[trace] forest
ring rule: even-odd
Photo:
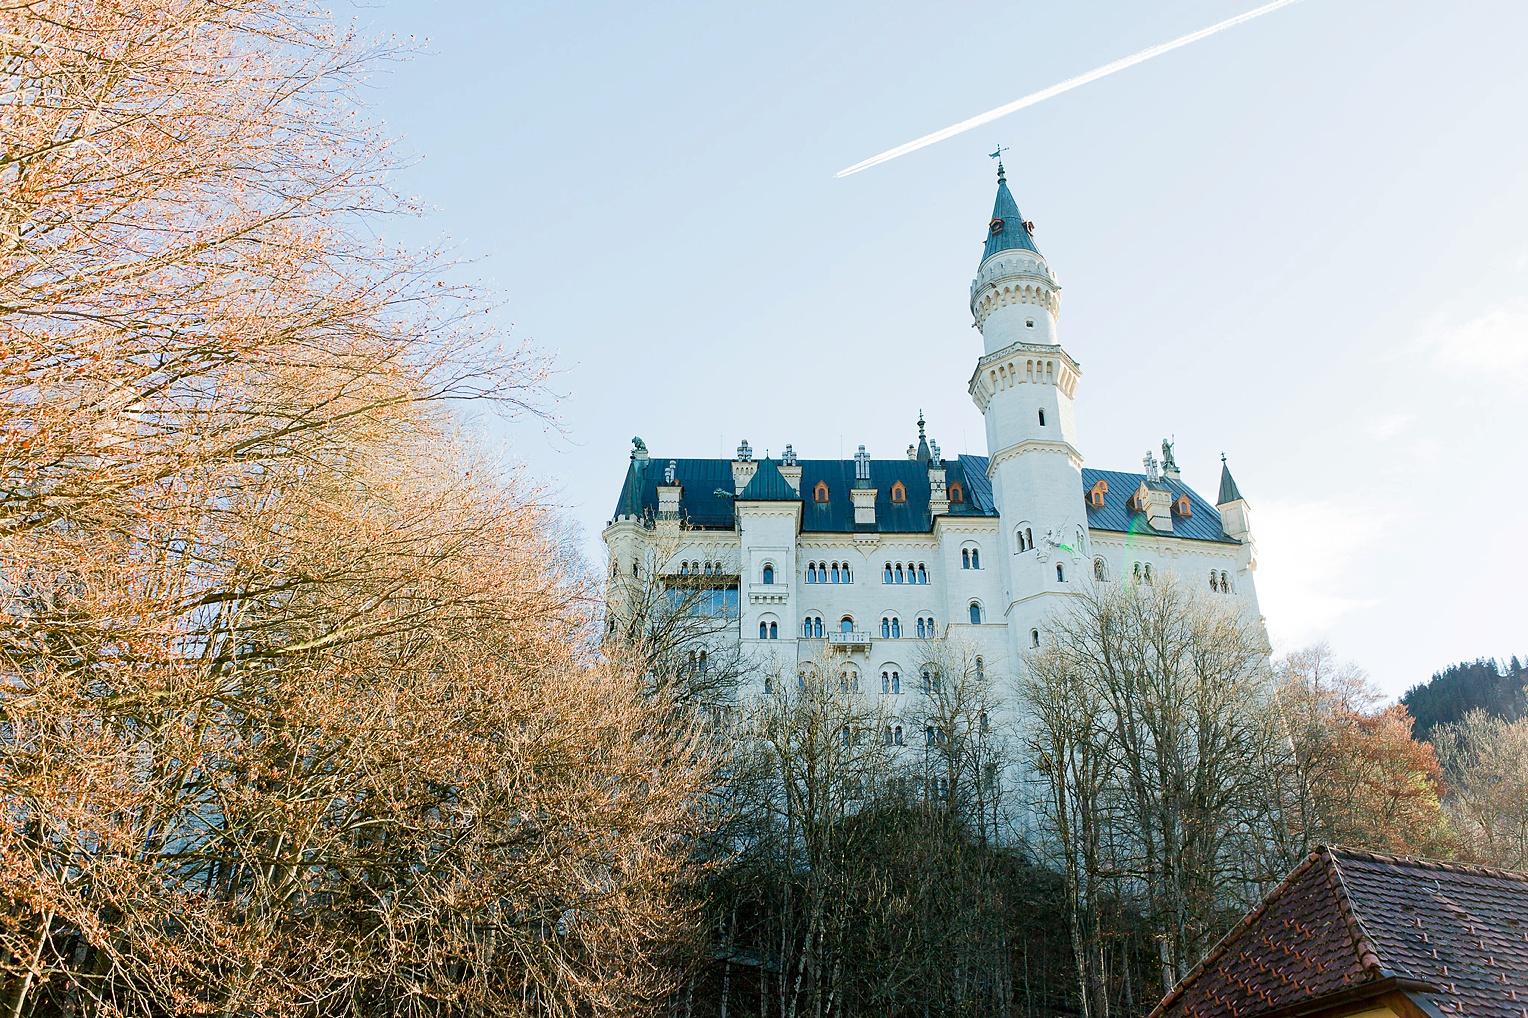
[[[1240,914],[1319,841],[1528,866],[1528,722],[1468,680],[1385,707],[1361,671],[1320,646],[1273,659],[1260,626],[1171,582],[1090,589],[1017,674],[998,674],[952,640],[924,644],[913,708],[895,721],[828,656],[776,674],[736,652],[696,656],[723,624],[694,591],[666,582],[661,538],[640,577],[607,579],[526,468],[458,428],[460,409],[555,422],[548,358],[501,335],[490,300],[451,280],[446,254],[389,243],[385,224],[420,210],[392,189],[393,149],[361,101],[367,75],[398,52],[282,0],[89,0],[0,5],[0,405],[4,486],[0,490],[0,792],[0,1007],[9,1018],[190,1015],[586,1016],[1143,1015]],[[1409,705],[1428,718],[1430,743],[1415,738]]]

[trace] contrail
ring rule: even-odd
[[[1162,54],[1197,41],[1294,3],[1299,0],[1275,0],[1260,7],[1175,39],[1149,48],[1094,69],[971,118],[886,151],[839,171],[835,176],[841,178],[875,166],[967,131],[1070,90],[1128,68]]]

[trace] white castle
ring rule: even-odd
[[[1081,368],[1058,341],[1059,285],[1014,200],[999,162],[996,200],[969,302],[983,345],[968,391],[985,418],[988,455],[944,458],[919,419],[918,442],[900,459],[872,460],[862,444],[852,460],[799,459],[789,444],[780,460],[755,460],[746,439],[732,460],[652,457],[637,439],[615,514],[604,532],[613,576],[632,577],[656,569],[655,582],[704,591],[717,614],[736,621],[735,635],[747,657],[785,674],[826,652],[843,654],[843,668],[866,693],[896,697],[914,692],[920,640],[958,640],[998,674],[1016,675],[1022,656],[1042,642],[1047,617],[1089,581],[1152,583],[1169,573],[1220,596],[1243,599],[1248,616],[1259,617],[1253,580],[1256,563],[1247,507],[1224,461],[1215,505],[1182,483],[1170,442],[1145,458],[1142,472],[1087,469],[1077,444],[1074,409]]]

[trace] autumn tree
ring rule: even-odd
[[[1478,709],[1469,711],[1460,721],[1441,724],[1433,729],[1432,740],[1448,784],[1444,807],[1464,856],[1489,865],[1518,870],[1528,870],[1528,719],[1506,721]]]
[[[1280,786],[1293,790],[1283,819],[1296,854],[1324,842],[1395,853],[1437,855],[1450,852],[1450,838],[1440,802],[1442,772],[1431,745],[1413,738],[1411,718],[1403,704],[1379,708],[1380,696],[1357,666],[1335,660],[1327,644],[1320,644],[1286,655],[1277,662],[1278,706],[1290,738],[1292,777]]]
[[[665,956],[693,922],[679,886],[710,773],[705,745],[627,655],[596,656],[592,582],[532,484],[449,440],[451,401],[480,398],[510,413],[539,406],[544,366],[524,348],[500,349],[474,296],[439,284],[440,261],[377,244],[378,217],[407,209],[386,187],[387,147],[354,99],[372,52],[319,17],[274,1],[144,0],[130,3],[10,4],[0,16],[0,268],[0,774],[0,969],[8,1014],[293,1013],[638,1013],[668,996]]]

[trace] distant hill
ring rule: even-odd
[[[1413,687],[1400,698],[1415,720],[1414,730],[1418,737],[1427,739],[1435,725],[1457,721],[1470,710],[1478,708],[1498,717],[1512,721],[1528,715],[1528,670],[1514,655],[1505,667],[1493,659],[1483,659],[1455,665],[1434,674],[1428,682]]]

